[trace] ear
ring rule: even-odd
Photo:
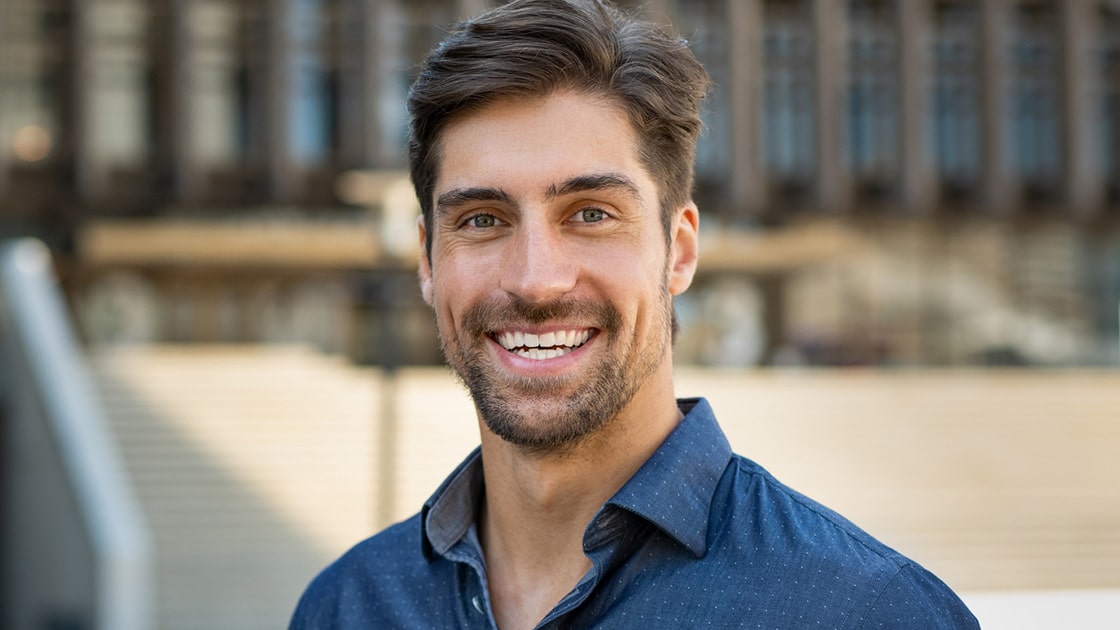
[[[668,286],[671,295],[678,295],[686,290],[690,285],[695,274],[698,262],[698,250],[699,246],[698,233],[699,214],[698,209],[693,202],[689,201],[686,205],[678,210],[671,227],[672,239],[670,244],[669,261],[669,279]]]
[[[420,216],[418,220],[419,254],[418,274],[422,296],[425,302],[430,306],[432,305],[432,277],[431,262],[428,254],[427,243],[427,232],[425,224],[424,217]]]

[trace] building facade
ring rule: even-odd
[[[1120,265],[1120,2],[1107,0],[652,0],[624,4],[681,29],[715,80],[698,157],[698,190],[705,225],[742,232],[754,241],[824,222],[859,242],[859,255],[796,258],[762,266],[749,258],[706,274],[679,309],[711,334],[680,349],[682,356],[700,362],[778,362],[961,364],[998,356],[1034,363],[1110,363],[1116,358]],[[408,271],[382,239],[352,256],[328,238],[296,248],[326,251],[313,265],[295,253],[287,263],[245,251],[215,255],[214,234],[236,233],[247,250],[269,230],[313,230],[331,224],[375,231],[388,211],[340,186],[348,173],[399,173],[404,166],[405,94],[419,60],[454,21],[486,8],[487,0],[0,0],[0,234],[39,234],[56,250],[89,338],[168,341],[310,341],[372,362],[439,360],[434,344],[419,342],[394,359],[389,329],[421,309]],[[183,222],[216,230],[182,238],[182,255],[120,254],[145,237],[113,229],[142,224],[158,235]],[[1070,339],[1063,351],[1023,349],[1021,330],[1039,328]],[[732,358],[699,349],[726,342],[744,318],[760,323]],[[866,279],[901,264],[913,265],[919,288]],[[974,333],[961,317],[1007,320],[1027,310],[1037,322],[981,325],[996,333]],[[829,309],[803,309],[823,291]]]

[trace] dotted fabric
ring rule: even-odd
[[[686,418],[636,474],[593,518],[584,535],[584,549],[594,565],[580,583],[541,621],[540,628],[888,628],[896,629],[979,628],[977,621],[960,600],[941,580],[830,510],[782,484],[754,462],[733,454],[707,402],[702,399],[680,400]],[[301,599],[291,623],[292,630],[380,628],[493,628],[483,557],[472,520],[483,495],[480,453],[476,451],[450,476],[416,516],[357,545],[316,577]]]

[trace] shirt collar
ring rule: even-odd
[[[607,506],[617,506],[648,520],[700,558],[706,553],[710,510],[716,487],[732,456],[732,449],[716,420],[709,403],[703,398],[678,400],[678,405],[686,415],[682,421],[627,483],[607,502]]]
[[[428,561],[433,559],[433,552],[443,555],[465,536],[476,519],[482,499],[484,486],[480,447],[478,447],[451,473],[424,505],[420,514],[422,550]]]
[[[709,513],[716,486],[732,456],[731,448],[705,398],[679,399],[678,404],[685,417],[648,460],[606,504],[624,509],[648,520],[700,558],[706,553]],[[424,556],[431,561],[433,553],[444,555],[467,534],[477,515],[484,491],[480,449],[476,449],[443,483],[425,504],[421,512],[422,541]],[[598,515],[589,527],[594,528]]]

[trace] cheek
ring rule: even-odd
[[[613,300],[624,316],[637,323],[638,327],[649,329],[659,325],[664,303],[671,299],[667,293],[665,268],[663,264],[653,265],[636,265],[633,261],[615,266],[615,269],[625,269],[628,273],[618,274],[614,282],[614,296]]]
[[[455,334],[463,312],[478,302],[483,290],[480,286],[480,276],[476,273],[460,273],[457,267],[446,262],[437,266],[431,282],[431,305],[435,313],[437,324],[442,335]]]

